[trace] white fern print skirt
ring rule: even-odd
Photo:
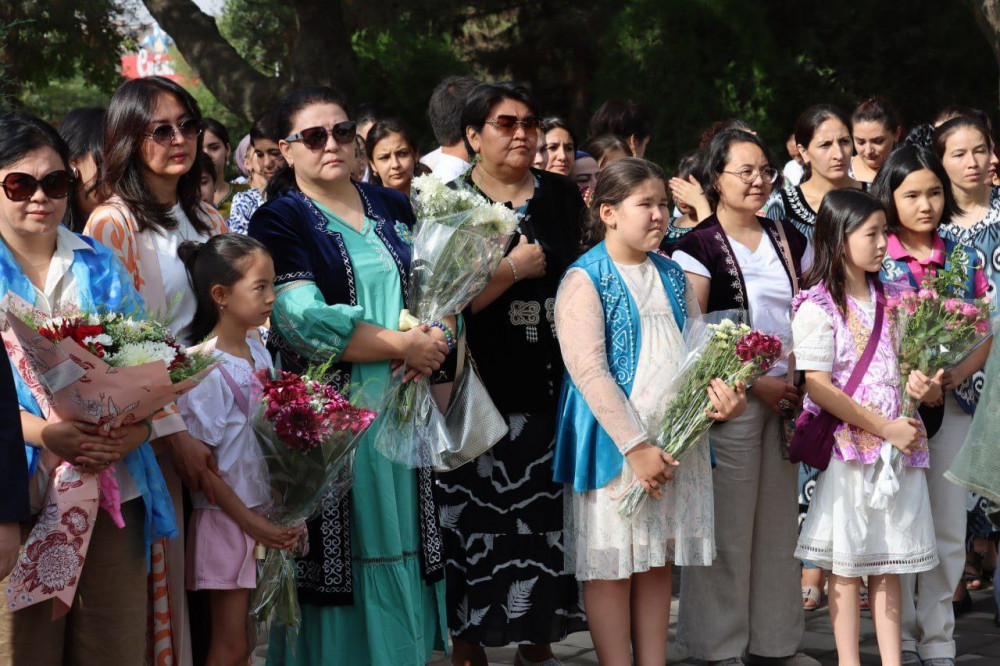
[[[567,534],[567,569],[574,571],[578,581],[628,579],[632,574],[673,563],[684,566],[705,566],[711,564],[715,556],[714,527],[714,510],[709,450],[707,440],[686,455],[679,466],[674,469],[674,479],[666,485],[661,499],[649,498],[630,520],[618,516],[619,499],[630,486],[635,476],[627,462],[623,463],[622,473],[602,488],[584,493],[567,492],[567,506],[564,512]]]
[[[864,487],[865,468],[859,463],[832,459],[827,469],[820,474],[800,534],[795,556],[812,562],[823,569],[844,577],[871,575],[917,573],[934,568],[938,563],[935,533],[924,469],[906,467],[900,479],[900,489],[885,511],[868,508]]]

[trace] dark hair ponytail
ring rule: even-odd
[[[614,162],[600,171],[586,215],[582,242],[584,252],[603,240],[605,236],[605,225],[600,216],[601,204],[617,205],[629,197],[640,184],[648,180],[660,180],[666,185],[665,173],[655,164],[643,159],[627,157]]]
[[[212,287],[216,285],[230,287],[244,277],[249,259],[257,252],[270,253],[260,241],[242,234],[228,233],[214,236],[205,243],[190,241],[182,243],[178,248],[178,255],[187,269],[189,280],[197,300],[197,308],[191,324],[184,332],[186,338],[199,343],[215,328],[219,319],[219,310],[211,294]]]

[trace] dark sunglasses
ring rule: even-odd
[[[283,141],[290,142],[301,141],[305,147],[311,150],[319,150],[324,148],[328,141],[328,137],[332,135],[336,143],[342,145],[348,145],[355,142],[357,135],[356,129],[357,125],[355,121],[344,121],[334,125],[331,129],[320,127],[311,127],[286,137]]]
[[[543,119],[537,116],[529,116],[522,119],[509,115],[500,115],[493,119],[489,119],[485,121],[503,134],[513,134],[517,126],[521,127],[527,132],[535,131],[543,124]]]
[[[189,119],[182,122],[176,127],[170,124],[163,124],[156,127],[150,132],[144,135],[160,145],[167,146],[173,142],[176,133],[178,133],[186,140],[192,140],[197,138],[203,131],[203,126],[201,122],[195,119]]]
[[[9,173],[2,182],[2,187],[7,198],[14,202],[22,202],[31,198],[40,186],[46,196],[53,199],[61,199],[69,196],[73,179],[69,171],[60,170],[51,172],[40,179],[34,177],[28,174],[19,172]]]

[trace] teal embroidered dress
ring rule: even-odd
[[[443,581],[429,582],[425,564],[426,516],[421,513],[419,472],[394,464],[375,451],[370,433],[361,441],[354,463],[354,482],[348,507],[330,504],[310,528],[310,556],[299,561],[302,625],[295,646],[286,644],[284,632],[276,629],[271,636],[268,664],[318,664],[322,663],[423,665],[445,640]],[[272,323],[280,343],[279,364],[289,347],[302,358],[339,358],[359,321],[395,330],[404,303],[396,222],[386,220],[372,204],[374,188],[361,189],[368,215],[360,232],[323,207],[295,192],[277,200],[282,220],[256,214],[248,230],[271,247],[279,276]],[[391,371],[388,361],[348,364],[351,385],[363,387],[363,403],[376,409]],[[349,266],[350,303],[337,303],[317,285],[332,267]],[[286,260],[279,258],[275,228],[284,225],[300,233],[297,270],[287,273]],[[348,559],[343,556],[343,524],[347,523]],[[322,251],[332,243],[340,252],[325,258]]]

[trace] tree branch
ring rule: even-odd
[[[201,11],[192,0],[144,0],[144,4],[159,24],[174,40],[178,49],[201,80],[220,102],[234,112],[250,120],[274,103],[288,88],[290,81],[265,76],[253,68],[220,33],[214,19]]]

